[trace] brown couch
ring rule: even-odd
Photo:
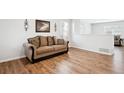
[[[57,39],[56,37],[48,36],[35,36],[37,37],[30,38],[28,39],[28,43],[26,43],[24,44],[25,50],[25,54],[28,59],[33,63],[36,62],[34,61],[40,58],[42,59],[43,58],[53,56],[53,55],[63,53],[68,52],[68,43],[70,42],[66,41],[62,40],[64,39]]]

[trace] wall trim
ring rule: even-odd
[[[91,52],[93,52],[106,55],[112,56],[114,53],[106,53],[93,50],[91,50],[79,47],[75,46],[70,46],[72,47],[84,50]]]
[[[15,60],[27,57],[25,56],[19,56],[21,57],[16,57],[3,60],[0,60],[0,64],[1,63],[9,61]]]

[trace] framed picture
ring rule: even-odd
[[[36,32],[50,32],[50,21],[37,20],[36,21]]]

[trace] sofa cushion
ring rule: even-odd
[[[42,46],[44,47],[39,47],[36,51],[36,55],[40,55],[46,53],[53,52],[54,50],[54,48],[50,46]]]
[[[48,36],[48,44],[49,46],[54,45],[54,37]]]
[[[63,45],[64,43],[64,39],[57,39],[57,45]]]
[[[40,47],[40,43],[39,36],[35,36],[37,37],[29,38],[28,41],[31,45],[32,44],[38,48]]]
[[[56,36],[53,36],[54,41],[54,45],[57,45],[57,40]]]
[[[53,45],[54,50],[57,51],[62,50],[67,48],[66,45]]]
[[[40,47],[45,46],[49,45],[48,44],[47,37],[45,36],[40,36]]]

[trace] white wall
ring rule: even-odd
[[[101,53],[107,54],[111,55],[113,52],[113,47],[114,49],[113,43],[114,45],[113,41],[114,43],[113,39],[114,40],[112,35],[105,35],[99,34],[101,35],[95,34],[93,34],[92,32],[92,26],[90,22],[89,24],[88,23],[85,19],[84,23],[83,20],[80,21],[83,22],[83,24],[87,23],[85,24],[88,24],[88,25],[84,25],[87,26],[85,28],[86,31],[88,28],[88,31],[91,31],[89,34],[79,34],[79,31],[84,29],[80,29],[79,25],[77,25],[77,21],[78,21],[80,20],[73,20],[72,24],[72,26],[74,22],[75,26],[72,31],[72,35],[71,46],[87,50],[96,52]],[[107,53],[99,51],[101,47],[103,49],[108,49],[109,51],[109,53]]]
[[[117,21],[109,22],[105,22],[92,24],[92,32],[95,34],[106,34],[105,27],[110,27],[111,29],[109,30],[113,30],[116,31],[116,30],[122,32],[120,34],[124,35],[124,21],[123,20],[121,21]]]
[[[0,23],[0,61],[9,59],[13,58],[11,59],[18,57],[22,57],[24,53],[22,45],[24,43],[25,39],[24,23],[24,20],[16,20],[14,19],[10,20],[8,19],[4,20],[4,19],[2,20],[1,18]]]
[[[29,21],[28,19],[29,24],[29,28],[27,32],[25,32],[27,37],[28,38],[34,36],[41,35],[48,36],[46,35],[51,35],[51,36],[55,35],[59,37],[60,37],[60,34],[59,34],[61,30],[61,27],[60,22],[63,20],[59,19],[47,19],[45,20],[50,21],[50,34],[49,32],[47,33],[41,33],[35,32],[35,20],[34,19],[30,19]],[[56,23],[57,25],[57,31],[55,32],[54,24]]]
[[[76,33],[73,37],[72,44],[73,47],[77,47],[78,48],[87,50],[100,53],[111,55],[113,52],[113,39],[114,41],[113,36],[107,35],[91,35],[93,34],[85,35],[76,35]],[[109,51],[109,53],[107,53],[99,51],[100,47],[102,49],[108,49]]]
[[[0,62],[6,61],[9,60],[18,58],[23,57],[24,57],[24,53],[23,44],[25,42],[27,42],[27,38],[32,37],[38,35],[53,35],[59,37],[60,37],[60,31],[62,28],[60,24],[60,22],[63,20],[53,19],[49,20],[51,24],[50,31],[51,29],[50,33],[36,33],[35,30],[35,21],[34,19],[30,19],[28,20],[29,26],[29,28],[27,32],[25,31],[24,26],[24,19],[4,19],[2,20],[1,18],[0,23]],[[55,33],[54,27],[54,23],[56,22],[57,24],[57,30]]]

